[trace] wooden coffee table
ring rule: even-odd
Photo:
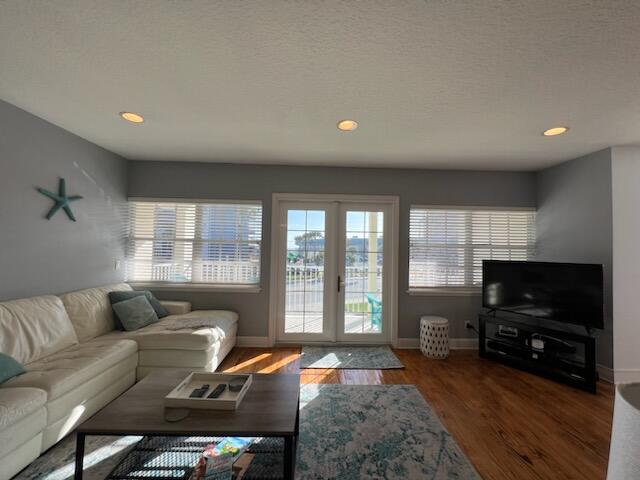
[[[165,421],[164,397],[188,374],[183,370],[151,373],[78,427],[75,469],[75,479],[82,479],[85,436],[98,435],[187,436],[198,435],[209,436],[284,437],[284,479],[293,479],[295,466],[295,455],[299,426],[299,399],[300,377],[295,374],[253,374],[253,381],[238,409],[234,411],[192,410],[186,418],[175,422]]]

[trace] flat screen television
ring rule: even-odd
[[[484,260],[483,265],[483,286],[482,290],[483,304],[485,308],[510,312],[533,317],[580,325],[590,328],[603,328],[604,307],[603,302],[603,265],[593,264],[580,264],[541,262]]]

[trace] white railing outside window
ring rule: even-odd
[[[313,305],[320,309],[324,300],[324,266],[294,265],[288,264],[286,268],[287,296],[287,309],[296,312],[301,312]],[[345,268],[345,303],[362,303],[363,295],[354,289],[358,282],[364,283],[369,271],[367,266],[350,266]],[[376,279],[381,288],[382,279]]]
[[[260,282],[260,269],[262,230],[262,206],[260,202],[226,202],[204,203],[131,201],[129,210],[130,230],[127,249],[126,276],[127,281],[137,283],[258,286]]]
[[[523,210],[514,209],[502,210],[424,207],[412,206],[410,212],[409,259],[409,290],[441,288],[460,289],[478,289],[482,282],[482,260],[488,259],[501,260],[531,260],[535,255],[535,211],[531,209]]]

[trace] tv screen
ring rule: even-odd
[[[577,264],[542,262],[484,260],[483,265],[483,307],[506,311],[539,318],[580,325],[593,328],[603,328],[603,265],[593,264]]]

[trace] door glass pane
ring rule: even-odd
[[[287,242],[285,292],[285,333],[322,333],[323,327],[324,281],[325,259],[325,210],[299,210],[288,210],[287,217]]]
[[[382,333],[382,313],[383,243],[383,227],[384,223],[383,212],[371,211],[346,211],[346,238],[344,292],[345,299],[344,312],[344,333],[359,334]]]

